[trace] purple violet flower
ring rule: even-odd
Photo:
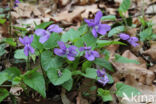
[[[131,37],[129,35],[122,33],[120,34],[119,35],[120,39],[125,40],[127,40]]]
[[[108,77],[105,71],[105,69],[101,70],[98,69],[97,72],[97,77],[100,77],[100,79],[98,79],[98,82],[104,85],[102,86],[105,86],[109,81]]]
[[[43,44],[44,43],[48,40],[50,36],[50,32],[43,29],[37,29],[35,32],[36,35],[40,36],[39,42]]]
[[[46,29],[50,32],[53,32],[60,33],[64,30],[58,26],[59,25],[53,24],[51,25]]]
[[[15,0],[14,3],[15,7],[19,6],[18,5],[19,2],[20,4],[20,1],[19,0]]]
[[[31,35],[31,37],[26,36],[22,39],[23,38],[19,37],[19,41],[24,45],[24,52],[26,56],[28,56],[30,51],[32,54],[35,52],[32,46],[31,45],[31,44],[33,40],[33,35]]]
[[[49,38],[51,33],[54,32],[59,33],[63,31],[63,29],[58,26],[59,25],[54,24],[50,25],[47,29],[48,30],[41,29],[37,29],[35,32],[36,35],[40,36],[40,40],[39,38],[40,43],[42,43],[42,44],[46,42]]]
[[[91,50],[91,47],[87,47],[85,43],[85,46],[84,47],[80,47],[79,51],[80,50],[81,51],[85,51],[85,58],[90,61],[96,60],[95,59],[96,57],[100,57],[99,53],[96,51]]]
[[[129,35],[122,33],[120,34],[119,35],[120,39],[125,40],[127,40],[129,44],[130,44],[135,47],[139,45],[137,42],[139,41],[137,37],[130,37]]]
[[[128,41],[131,45],[135,47],[139,45],[137,42],[139,41],[137,37],[130,37]]]
[[[60,48],[56,48],[54,49],[54,53],[59,56],[65,56],[69,59],[67,60],[74,61],[75,59],[76,54],[77,56],[77,50],[76,52],[77,47],[72,45],[72,47],[71,45],[68,49],[65,45],[64,42],[60,41],[59,40],[58,44]]]
[[[83,20],[89,25],[87,26],[92,27],[92,33],[95,38],[97,38],[98,34],[96,33],[102,34],[100,35],[105,35],[107,32],[108,31],[112,28],[108,25],[106,24],[101,24],[100,19],[101,21],[102,16],[102,12],[100,11],[99,10],[96,14],[94,19],[87,19]]]

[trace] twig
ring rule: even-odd
[[[11,36],[12,34],[12,19],[11,12],[13,8],[12,4],[14,3],[12,2],[14,1],[10,0],[10,7],[9,18],[9,22],[10,26],[9,27],[9,32]]]
[[[0,87],[12,87],[12,85],[0,85]]]

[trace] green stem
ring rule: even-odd
[[[125,17],[122,17],[123,20],[125,24],[125,31],[127,31],[128,27],[128,25]]]
[[[17,104],[17,100],[15,96],[14,95],[10,93],[10,97],[12,102],[12,104]]]
[[[39,53],[40,59],[40,65],[43,76],[45,81],[46,81],[46,74],[42,66],[41,61],[41,53],[38,49]],[[46,83],[46,89],[48,87],[48,83]]]
[[[26,65],[27,70],[30,70],[30,56],[28,54]]]

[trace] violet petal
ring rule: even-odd
[[[20,36],[19,38],[19,41],[23,44],[25,44],[24,38],[23,40]]]
[[[41,36],[39,40],[41,44],[42,43],[43,44],[44,43],[49,39],[50,35],[48,33],[47,35]]]
[[[31,46],[29,46],[29,49],[32,54],[34,54],[35,51],[33,47]]]
[[[72,61],[76,60],[74,59],[76,58],[69,55],[67,55],[68,60]]]
[[[41,36],[45,35],[46,30],[42,29],[37,29],[36,31],[35,29],[35,34],[39,36]]]
[[[55,54],[59,56],[62,56],[66,54],[67,53],[63,50],[58,48],[55,48],[54,51]]]
[[[102,16],[103,16],[102,12],[100,11],[98,11],[95,16],[94,20],[95,24],[99,24]]]
[[[26,46],[24,48],[24,53],[27,57],[29,54],[29,48],[30,47]]]
[[[100,57],[99,53],[96,51],[91,51],[92,54],[96,57]]]
[[[119,35],[120,39],[125,40],[127,40],[131,37],[129,35],[122,33],[120,34]]]
[[[92,19],[84,19],[84,21],[89,25],[87,26],[91,27],[95,26],[94,20]]]
[[[95,59],[94,55],[90,54],[91,53],[87,51],[86,53],[85,51],[85,58],[90,61],[96,60]]]
[[[54,32],[59,33],[63,31],[63,29],[58,26],[59,25],[53,24],[51,25],[46,29],[50,32]]]
[[[60,48],[64,50],[66,50],[66,47],[64,43],[65,42],[59,41],[57,42]]]
[[[98,37],[96,36],[98,36],[95,28],[93,28],[92,31],[93,36],[96,38]]]
[[[104,35],[108,32],[106,31],[108,31],[112,28],[108,25],[106,24],[101,24],[97,25],[99,26],[98,30],[97,30],[99,34]]]

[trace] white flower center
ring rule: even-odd
[[[99,26],[95,26],[96,32],[99,28]]]

